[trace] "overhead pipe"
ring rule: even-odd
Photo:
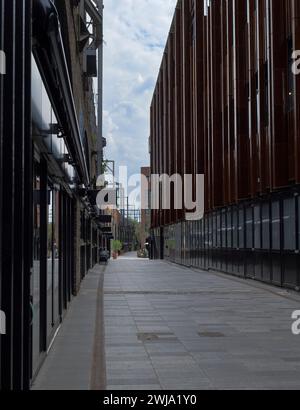
[[[90,187],[90,178],[80,132],[68,68],[61,33],[59,17],[57,10],[51,0],[33,0],[33,52],[39,69],[43,78],[44,83],[58,120],[63,129],[65,142],[74,161],[75,167],[81,181],[86,187]]]

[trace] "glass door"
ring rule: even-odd
[[[60,321],[59,308],[59,279],[60,257],[60,230],[59,219],[60,215],[59,208],[60,194],[58,189],[56,189],[49,181],[48,186],[48,216],[47,239],[47,333],[48,345],[50,342]]]
[[[33,269],[31,281],[31,300],[32,322],[32,349],[33,373],[35,373],[39,364],[41,351],[40,332],[40,326],[41,288],[40,284],[41,268],[41,188],[40,169],[39,165],[36,161],[34,164],[33,189]]]

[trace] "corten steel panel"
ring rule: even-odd
[[[254,197],[260,189],[260,184],[261,174],[259,168],[259,148],[257,130],[257,89],[256,82],[257,60],[256,28],[257,14],[254,0],[247,0],[248,27],[247,40],[247,51],[248,55],[247,59],[248,67],[248,114],[249,112],[248,128],[250,147],[249,146],[250,152],[250,184],[251,196]]]
[[[191,164],[192,174],[196,175],[197,171],[196,167],[196,163],[197,145],[195,129],[195,125],[196,111],[195,113],[196,105],[196,91],[197,93],[195,73],[196,69],[196,60],[195,62],[196,55],[195,51],[196,35],[196,27],[195,4],[195,0],[190,0],[189,4],[190,12],[190,105],[191,109],[190,110],[191,132],[191,146],[193,147],[191,153]],[[195,190],[195,177],[193,183],[193,193]]]
[[[176,170],[174,164],[174,160],[176,156],[175,146],[174,142],[175,132],[174,120],[175,112],[175,100],[174,96],[175,80],[174,52],[174,33],[172,30],[170,33],[168,45],[168,56],[167,54],[168,62],[168,76],[169,80],[168,95],[168,119],[167,117],[168,125],[168,133],[169,155],[168,174],[173,175]],[[169,213],[168,223],[176,223],[176,215],[174,209],[174,201],[173,197],[174,193],[174,188],[172,185],[171,196],[171,209]]]
[[[198,172],[197,171],[197,137],[196,133],[197,103],[197,67],[196,60],[197,56],[196,37],[197,24],[196,17],[196,4],[195,0],[190,0],[189,4],[190,12],[189,10],[190,16],[190,108],[190,136],[192,149],[191,154],[191,167],[193,178],[193,192],[195,192],[196,186],[196,180],[195,176]]]
[[[203,89],[198,91],[201,93],[200,99],[202,99],[203,109],[203,134],[202,138],[203,142],[203,168],[205,176],[205,181],[204,185],[205,189],[205,208],[207,211],[210,207],[210,197],[209,192],[210,188],[209,173],[209,151],[208,112],[208,84],[207,73],[209,58],[208,60],[207,45],[207,18],[203,18],[203,29],[203,37],[199,40],[197,36],[196,43],[200,42],[200,46],[202,49],[202,71],[202,81]],[[203,12],[204,15],[204,9]]]
[[[287,122],[286,113],[286,89],[287,63],[288,57],[286,35],[285,26],[286,22],[284,17],[285,13],[286,0],[270,1],[271,39],[271,53],[272,75],[271,85],[272,101],[272,182],[273,188],[280,188],[288,185],[289,180],[288,163]]]
[[[183,175],[183,142],[182,123],[183,125],[182,116],[182,66],[181,51],[183,46],[182,39],[182,32],[181,9],[181,2],[179,2],[175,12],[174,24],[175,26],[175,121],[176,125],[175,130],[176,152],[175,164],[176,170],[179,175]],[[176,215],[179,221],[183,216],[182,210],[177,210]]]
[[[225,2],[220,2],[221,24],[221,89],[221,93],[222,125],[222,161],[223,189],[222,187],[223,194],[224,204],[228,204],[229,202],[230,171],[229,170],[229,144],[228,113],[228,70],[227,57],[228,53],[227,34],[227,11]]]
[[[190,175],[193,173],[192,158],[193,149],[192,142],[191,109],[191,66],[191,42],[192,38],[191,33],[191,25],[190,0],[186,0],[182,2],[181,14],[182,22],[182,34],[183,38],[182,40],[183,44],[181,57],[182,59],[182,85],[183,93],[182,98],[183,104],[182,108],[183,126],[183,144],[184,166],[183,170],[185,175]]]
[[[233,56],[234,66],[233,68],[234,72],[234,111],[235,121],[234,125],[235,135],[235,171],[236,193],[236,199],[241,200],[249,197],[250,184],[249,161],[249,149],[248,126],[248,105],[247,70],[244,63],[247,61],[246,35],[247,23],[247,4],[245,1],[233,0],[233,12],[234,20],[233,29],[234,31],[233,36],[234,58]]]
[[[265,35],[268,29],[266,7],[266,2],[263,0],[257,4],[255,11],[255,40],[255,62],[254,79],[256,104],[255,108],[256,116],[256,130],[257,140],[258,158],[259,160],[258,165],[259,171],[257,180],[258,188],[258,192],[263,192],[271,188],[270,180],[269,157],[269,144],[267,140],[266,113],[267,109],[266,104],[266,95],[267,91],[266,86],[266,77],[268,77],[268,68],[269,62],[267,44],[267,38]]]
[[[164,149],[164,167],[163,172],[168,175],[170,174],[170,146],[169,125],[170,112],[169,107],[169,89],[170,85],[169,80],[169,56],[170,52],[169,47],[169,38],[168,40],[164,61],[163,74],[164,72]],[[164,224],[169,224],[171,215],[170,211],[166,210],[164,212]]]
[[[222,50],[220,46],[222,37],[221,36],[221,2],[213,2],[209,13],[210,35],[210,42],[209,46],[211,51],[210,56],[210,78],[211,112],[210,116],[211,120],[211,134],[212,156],[211,168],[212,182],[212,207],[215,208],[223,205],[223,149],[222,126],[222,107],[220,103],[220,93],[222,81],[221,64]]]
[[[155,113],[154,111],[155,125],[155,142],[154,149],[155,165],[155,169],[154,173],[157,174],[159,173],[159,148],[160,150],[158,134],[159,127],[158,106],[158,85],[157,87],[154,99]],[[159,223],[158,218],[158,210],[155,210],[155,226],[158,226]]]
[[[154,145],[154,137],[153,132],[154,134],[153,119],[153,115],[154,107],[153,100],[150,107],[150,136],[149,143],[151,148],[150,155],[150,168],[152,173],[154,169],[154,160],[153,162],[154,157],[152,153],[152,152]],[[151,210],[151,221],[153,221],[154,215],[153,210]],[[151,204],[148,205],[151,206]],[[152,223],[151,226],[152,228]]]
[[[204,78],[204,56],[203,52],[204,32],[204,3],[195,0],[194,4],[195,10],[195,38],[193,46],[194,50],[194,62],[195,66],[194,71],[194,82],[193,87],[195,95],[194,104],[195,104],[194,111],[194,117],[195,149],[195,156],[194,160],[196,164],[196,172],[200,174],[205,174],[204,151],[204,113],[203,100]]]
[[[289,183],[293,183],[296,181],[295,168],[295,150],[294,127],[294,116],[295,110],[293,109],[294,97],[294,76],[292,72],[292,56],[293,48],[292,25],[292,4],[291,0],[287,0],[285,4],[285,17],[286,21],[285,30],[285,34],[287,46],[287,71],[286,75],[287,93],[286,107],[287,125],[287,132],[288,154],[288,163]]]
[[[227,46],[227,68],[228,72],[227,77],[227,88],[228,122],[228,151],[229,185],[229,203],[233,203],[236,199],[236,193],[237,184],[236,173],[236,156],[235,133],[235,112],[234,89],[234,30],[233,7],[233,0],[228,0],[226,3]]]
[[[159,81],[159,110],[158,108],[159,114],[158,112],[159,118],[159,132],[158,136],[159,140],[159,158],[160,156],[159,165],[159,173],[162,174],[164,173],[164,154],[165,150],[164,141],[164,105],[163,82],[163,68],[161,68],[160,76]],[[162,208],[162,196],[160,199],[159,224],[159,226],[165,225],[164,224],[164,212]]]
[[[300,75],[294,77],[294,129],[295,151],[295,179],[297,183],[300,183]],[[299,0],[291,0],[291,23],[293,46],[293,50],[300,50],[300,4]]]
[[[300,180],[299,157],[300,153],[299,120],[300,76],[291,77],[291,50],[300,49],[299,0],[245,0],[228,0],[212,1],[208,10],[208,16],[204,16],[204,5],[203,1],[181,0],[177,5],[153,100],[152,119],[152,165],[159,173],[166,172],[170,174],[205,173],[205,211],[229,205],[292,185]],[[183,221],[182,211],[158,213],[159,219],[154,211],[152,223],[156,226]]]

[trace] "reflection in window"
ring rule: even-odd
[[[53,245],[53,191],[49,186],[48,191],[48,225],[47,248],[47,333],[48,337],[51,336],[54,324],[53,321],[53,313],[52,309],[53,303],[53,254],[54,250]]]
[[[47,318],[48,338],[52,333],[59,320],[59,257],[60,259],[59,251],[60,247],[59,226],[59,192],[49,187],[48,192],[48,224],[47,257]]]
[[[53,248],[54,252],[53,253],[53,307],[54,323],[56,324],[59,319],[59,262],[60,256],[59,249],[60,251],[59,222],[60,215],[59,212],[59,192],[54,190],[53,203]]]
[[[40,176],[38,164],[34,164],[33,192],[33,264],[32,287],[31,296],[32,294],[32,340],[33,362],[33,370],[35,371],[38,364],[40,353],[40,277],[41,233],[41,229],[40,184]]]

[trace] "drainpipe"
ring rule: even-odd
[[[104,8],[103,4],[103,0],[98,0],[98,9],[99,13],[102,17],[102,21],[100,30],[101,32],[101,43],[98,49],[98,130],[97,149],[98,153],[97,170],[97,176],[100,176],[102,172],[103,154],[103,8]]]

